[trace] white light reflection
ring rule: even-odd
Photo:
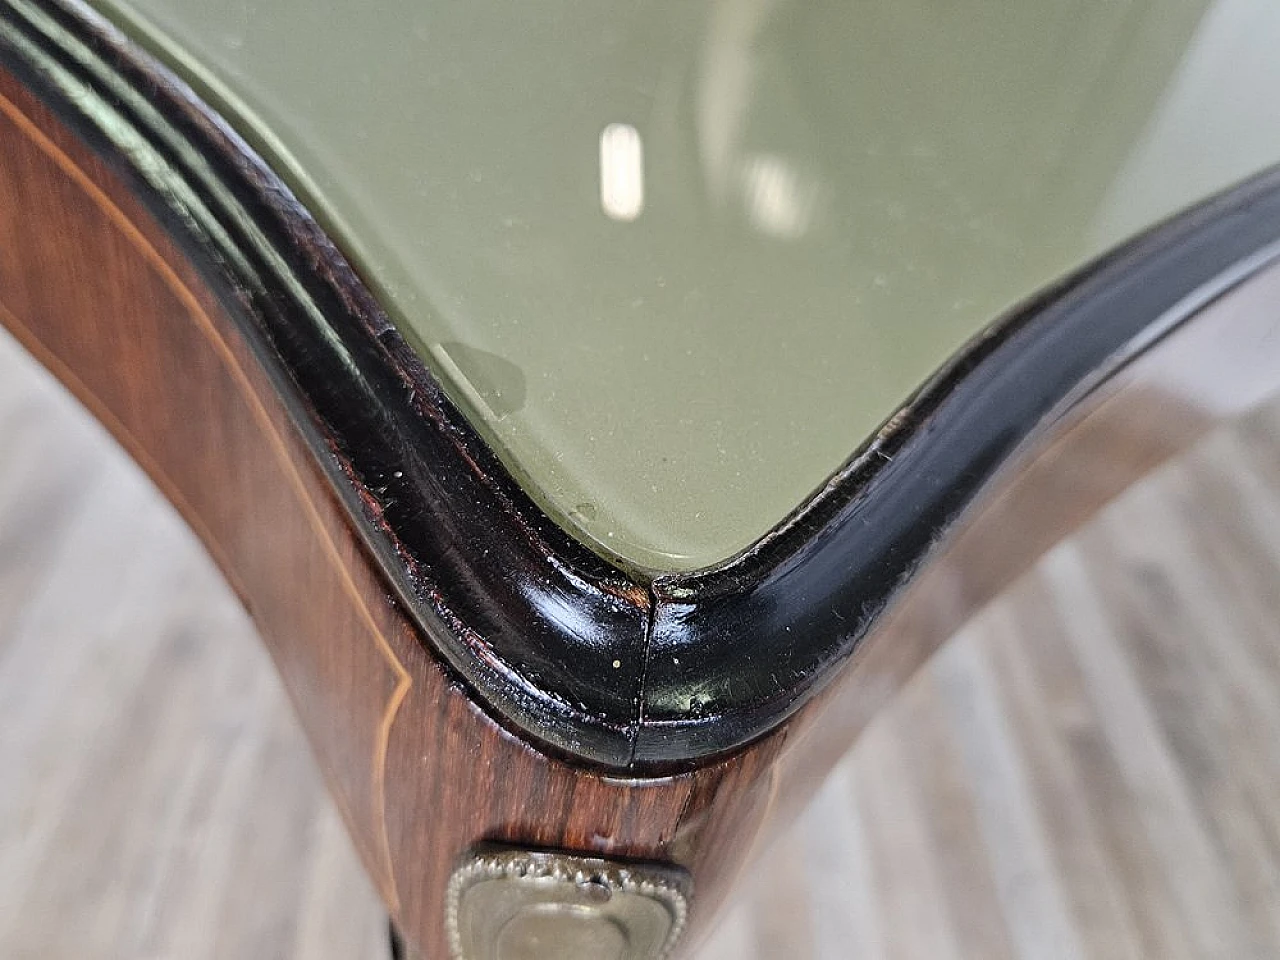
[[[795,240],[804,235],[810,225],[817,197],[817,189],[809,183],[783,158],[767,154],[756,156],[745,168],[745,199],[748,216],[755,227],[762,232],[784,240]]]
[[[605,127],[600,136],[600,179],[601,205],[606,215],[615,220],[625,222],[634,221],[643,210],[644,196],[643,146],[639,132],[630,124],[614,123]]]

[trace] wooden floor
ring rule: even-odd
[[[1212,438],[1191,458],[1161,472],[1050,557],[952,643],[870,730],[795,828],[765,860],[698,960],[951,960],[955,958],[1280,958],[1280,412],[1277,408]],[[276,958],[385,958],[384,923],[249,623],[190,534],[126,458],[10,341],[0,338],[0,958],[4,960]]]

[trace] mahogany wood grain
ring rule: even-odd
[[[768,804],[770,746],[681,775],[645,780],[603,776],[537,751],[496,724],[425,646],[384,583],[266,376],[216,300],[158,225],[107,167],[9,75],[0,73],[0,320],[112,431],[191,524],[251,613],[280,671],[361,856],[398,923],[433,957],[447,955],[442,931],[444,887],[452,867],[467,848],[483,839],[683,863],[691,868],[699,891],[698,913],[709,914],[745,852],[740,838],[754,834]]]
[[[483,840],[678,863],[690,869],[695,890],[692,945],[755,847],[795,812],[866,721],[942,641],[1043,551],[1135,479],[1191,443],[1213,423],[1250,405],[1275,387],[1277,274],[1274,268],[1219,299],[1046,430],[934,555],[824,695],[766,738],[692,769],[647,779],[607,775],[529,744],[487,714],[402,609],[286,405],[216,292],[116,170],[9,74],[0,72],[0,319],[120,440],[191,524],[253,616],[285,682],[359,853],[395,918],[428,957],[444,957],[443,894],[449,872],[466,849]],[[1124,461],[1113,458],[1117,436],[1135,438]]]

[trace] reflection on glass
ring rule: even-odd
[[[634,221],[642,212],[644,201],[643,146],[638,130],[629,124],[612,123],[602,131],[600,139],[600,171],[601,205],[606,215],[615,220],[626,222]]]
[[[334,3],[316,18],[314,0],[227,4],[195,0],[93,0],[96,6],[133,8],[170,38],[175,61],[199,64],[198,78],[275,156],[467,413],[548,513],[603,551],[663,570],[713,563],[747,544],[795,508],[956,348],[1007,307],[1138,230],[1280,158],[1280,0],[889,0],[861,3],[784,0],[591,0]]]
[[[748,161],[744,174],[744,189],[748,216],[753,225],[761,232],[782,239],[797,239],[806,232],[811,219],[817,192],[814,187],[804,182],[798,172],[784,158],[772,155],[759,155]]]

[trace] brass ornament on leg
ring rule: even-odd
[[[684,929],[690,886],[686,872],[671,866],[629,863],[551,852],[484,847],[475,849],[453,873],[447,893],[446,920],[454,960],[665,960]]]

